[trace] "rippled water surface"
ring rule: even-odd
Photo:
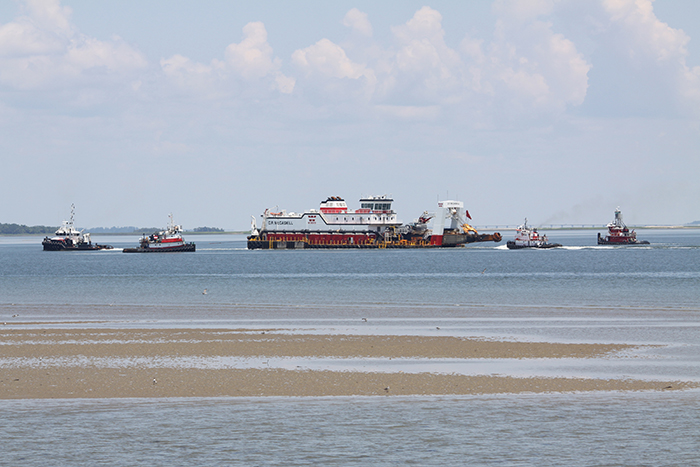
[[[662,346],[629,360],[481,362],[484,374],[552,375],[700,380],[700,230],[639,230],[638,237],[652,242],[649,246],[605,247],[595,245],[595,231],[548,231],[549,240],[564,244],[564,248],[544,251],[508,251],[503,244],[477,244],[463,249],[348,251],[247,251],[243,237],[227,235],[192,236],[198,251],[190,254],[126,255],[119,250],[138,241],[128,237],[99,237],[99,243],[112,243],[116,250],[93,252],[42,252],[38,237],[0,237],[0,322],[20,327],[47,326],[179,326],[195,327],[268,326],[315,332],[473,336],[536,341],[653,344]],[[700,392],[688,392],[390,398],[235,399],[0,401],[1,465],[484,465],[657,466],[700,465]]]
[[[0,245],[0,304],[20,304],[73,306],[72,310],[45,308],[41,316],[31,315],[26,318],[135,318],[131,306],[143,308],[135,316],[160,319],[183,318],[182,307],[201,307],[196,314],[204,318],[225,318],[233,309],[237,317],[246,316],[245,307],[272,307],[263,315],[275,319],[277,310],[303,318],[310,316],[304,309],[294,313],[294,308],[323,308],[310,315],[318,318],[356,316],[357,310],[372,309],[375,316],[390,316],[461,315],[453,306],[507,309],[613,307],[696,309],[700,299],[700,229],[676,231],[642,230],[638,236],[653,242],[649,246],[613,247],[595,245],[595,231],[572,231],[550,232],[550,239],[566,245],[561,249],[537,251],[508,251],[503,244],[483,243],[457,249],[403,250],[349,250],[247,251],[243,236],[192,236],[197,245],[197,253],[169,254],[124,254],[118,249],[136,242],[128,237],[107,237],[97,241],[114,243],[116,250],[91,252],[42,252],[39,237],[4,238]],[[260,309],[246,315],[260,317]]]
[[[4,465],[318,465],[495,465],[518,466],[687,466],[700,464],[697,428],[700,423],[700,406],[697,392],[680,394],[529,395],[493,397],[406,398],[270,399],[223,399],[47,401],[0,401],[0,433],[4,445],[2,459]]]

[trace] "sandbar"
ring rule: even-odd
[[[313,334],[285,329],[17,329],[0,329],[0,399],[170,397],[267,396],[442,395],[542,393],[605,391],[664,391],[698,388],[700,383],[693,381],[667,381],[620,378],[605,379],[601,378],[522,376],[495,374],[474,375],[428,371],[411,372],[370,369],[366,371],[311,370],[302,366],[293,369],[269,366],[266,360],[325,359],[336,362],[348,359],[388,362],[394,359],[428,361],[475,361],[507,359],[585,359],[634,358],[634,353],[653,346],[602,343],[597,344],[501,341],[476,337],[430,336]],[[260,363],[244,369],[227,363],[231,361]],[[212,361],[220,362],[217,367],[202,363]]]

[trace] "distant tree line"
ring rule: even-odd
[[[121,233],[133,233],[140,234],[144,233],[149,234],[163,230],[163,228],[151,227],[140,228],[131,226],[127,227],[119,227],[103,228],[105,227],[87,229],[91,233],[110,233],[114,234]],[[212,227],[208,227],[198,227],[191,230],[191,232],[213,232],[222,233],[226,231],[220,228]]]
[[[110,234],[123,233],[134,233],[138,228],[134,226],[125,226],[123,227],[108,227],[110,228],[102,227],[97,227],[86,229],[91,233],[106,233]]]
[[[224,229],[213,227],[208,227],[204,226],[206,227],[198,227],[193,229],[192,231],[195,232],[221,232],[221,233],[225,232]]]
[[[13,224],[0,223],[0,234],[52,234],[59,228],[54,226],[30,226],[17,224],[11,223]]]
[[[55,226],[27,226],[27,225],[0,223],[0,235],[45,234],[52,234],[59,228]],[[139,228],[132,226],[126,226],[124,227],[113,227],[107,228],[103,227],[99,227],[84,229],[91,233],[106,234],[135,233],[140,234],[144,233],[148,234],[162,230],[162,228],[153,227]],[[192,232],[201,232],[224,233],[225,229],[204,226],[204,227],[193,228]]]

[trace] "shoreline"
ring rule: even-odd
[[[512,341],[446,336],[319,334],[270,329],[106,329],[98,328],[58,329],[54,328],[14,329],[0,329],[0,399],[107,398],[159,397],[415,395],[445,395],[555,393],[606,391],[665,391],[699,388],[699,381],[653,380],[626,378],[598,378],[527,375],[442,373],[424,369],[425,365],[447,361],[466,366],[501,361],[590,361],[631,358],[642,352],[660,346],[621,344],[584,344]],[[274,367],[272,359],[283,361],[288,365],[313,358],[341,362],[351,359],[368,363],[365,371]],[[412,372],[398,371],[393,359],[405,362],[421,361],[423,370]],[[235,362],[247,362],[248,368],[236,367]]]

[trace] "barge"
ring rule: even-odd
[[[372,196],[360,198],[360,209],[350,210],[344,199],[334,196],[321,202],[318,210],[314,209],[301,213],[265,210],[262,216],[262,225],[258,229],[255,217],[252,215],[251,234],[247,239],[247,248],[252,249],[296,249],[351,248],[362,249],[460,247],[473,242],[501,241],[501,233],[481,234],[465,222],[465,217],[471,219],[462,202],[454,200],[439,201],[435,213],[424,212],[415,222],[404,225],[398,220],[396,212],[392,208],[393,199],[386,196]],[[432,220],[432,229],[428,226]]]

